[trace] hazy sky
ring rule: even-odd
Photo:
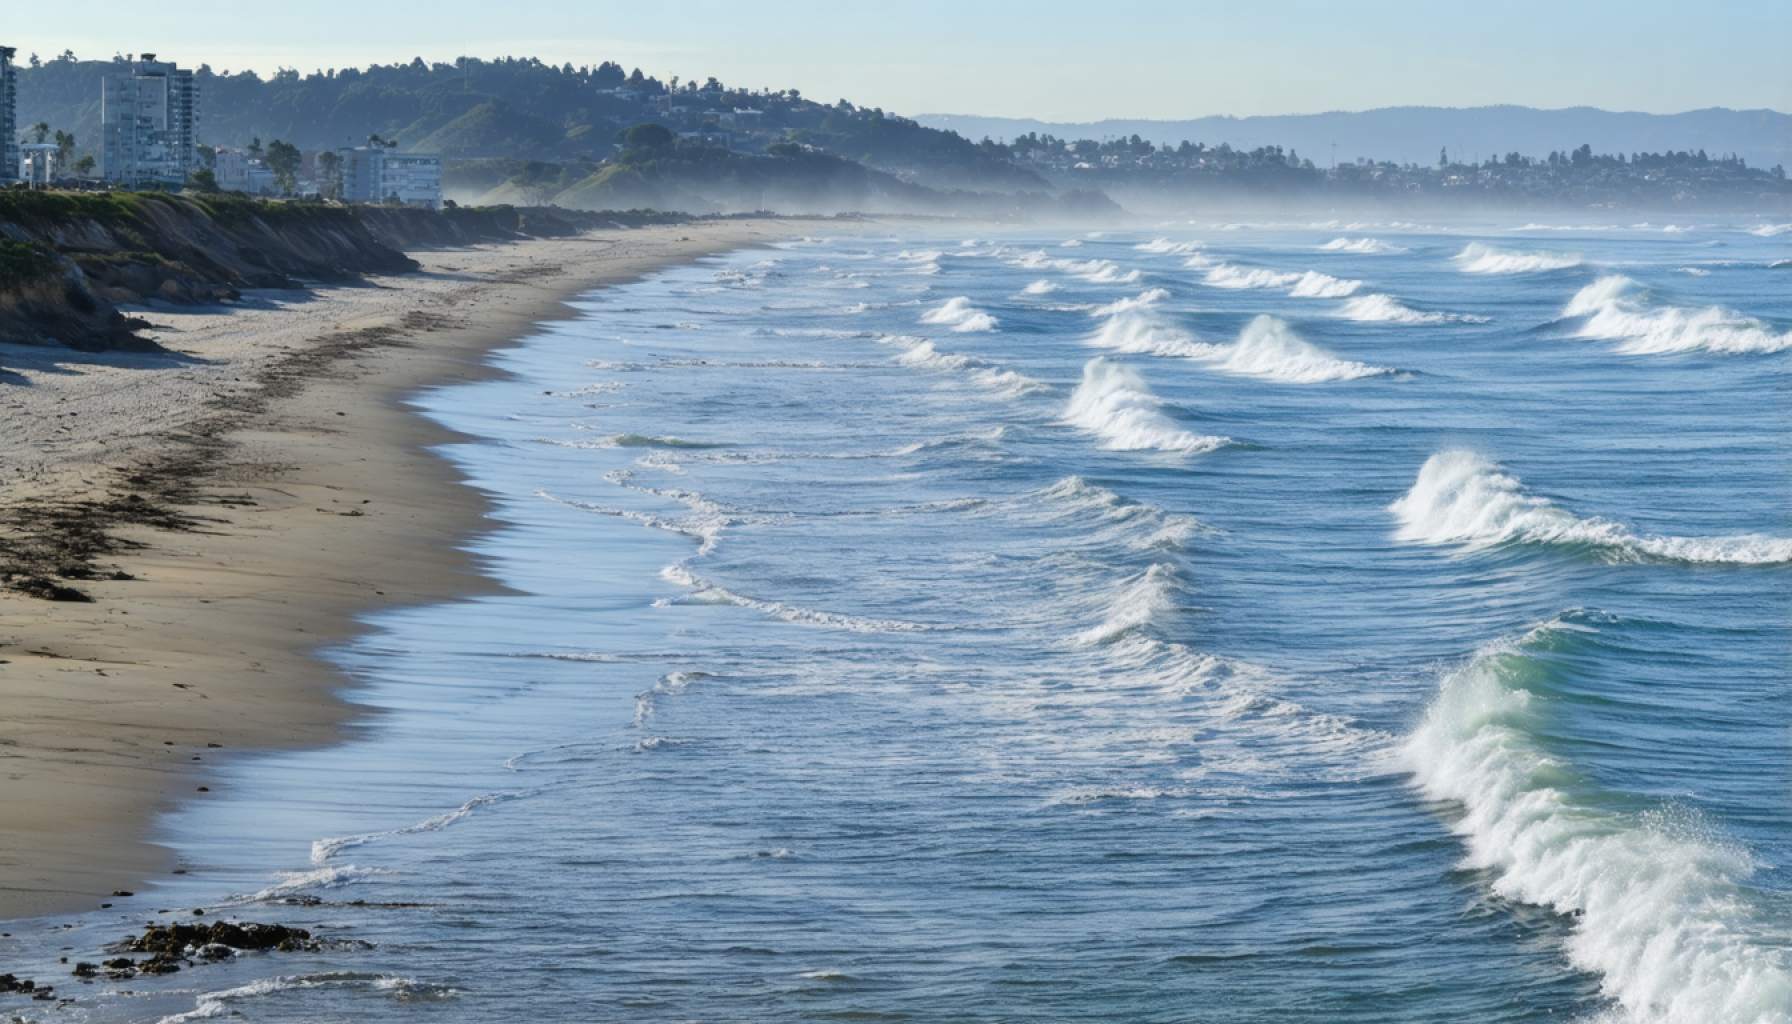
[[[1405,104],[1458,106],[1508,102],[1553,108],[1580,104],[1662,113],[1715,105],[1792,110],[1792,0],[1547,0],[1273,2],[1169,0],[524,0],[273,0],[91,0],[69,3],[18,3],[0,23],[0,41],[48,56],[70,48],[83,58],[144,51],[221,70],[323,67],[461,56],[533,55],[555,63],[615,60],[663,78],[716,76],[734,86],[797,88],[814,99],[849,99],[903,113],[970,113],[1068,120],[1305,112]]]

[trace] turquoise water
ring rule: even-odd
[[[288,921],[368,946],[215,965],[125,987],[65,985],[67,1019],[684,1021],[757,1020],[1356,1022],[1792,1021],[1792,702],[1792,455],[1792,271],[1771,268],[1792,236],[1730,228],[1201,227],[1132,234],[973,239],[834,236],[735,254],[596,294],[495,359],[510,377],[425,394],[419,407],[473,438],[444,451],[498,507],[475,550],[514,593],[382,614],[340,657],[378,714],[343,748],[255,759],[227,769],[220,800],[173,814],[165,834],[192,869],[137,902]],[[111,938],[140,912],[63,922],[77,950]],[[29,968],[44,933],[20,928],[5,955]]]

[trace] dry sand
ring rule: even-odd
[[[354,713],[335,696],[344,680],[314,652],[355,632],[356,616],[384,603],[423,603],[490,587],[460,548],[486,511],[444,462],[424,450],[451,436],[403,407],[402,397],[422,386],[484,376],[483,355],[545,319],[566,315],[565,298],[705,254],[786,236],[790,223],[741,221],[619,231],[584,237],[418,254],[423,272],[308,293],[261,293],[228,310],[146,310],[170,355],[103,355],[0,345],[0,543],[50,559],[87,559],[102,577],[118,571],[134,578],[76,581],[91,602],[50,601],[0,591],[0,919],[87,908],[147,876],[175,868],[170,852],[147,841],[156,813],[178,799],[203,799],[218,788],[205,769],[237,751],[326,743]]]

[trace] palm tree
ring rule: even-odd
[[[35,144],[44,144],[50,135],[51,129],[48,123],[40,121],[31,127],[29,130],[33,137]]]

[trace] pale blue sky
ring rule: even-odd
[[[716,75],[731,84],[799,89],[815,99],[841,98],[904,113],[970,113],[1064,120],[1306,112],[1403,104],[1593,106],[1663,113],[1714,105],[1792,110],[1792,1],[1768,0],[1691,3],[1660,0],[1483,0],[1477,4],[1403,0],[1207,2],[1156,0],[816,0],[294,0],[89,0],[83,3],[18,3],[0,23],[0,41],[47,56],[70,47],[81,57],[143,51],[220,69],[336,66],[462,55],[534,55],[556,63],[612,59],[662,77]]]

